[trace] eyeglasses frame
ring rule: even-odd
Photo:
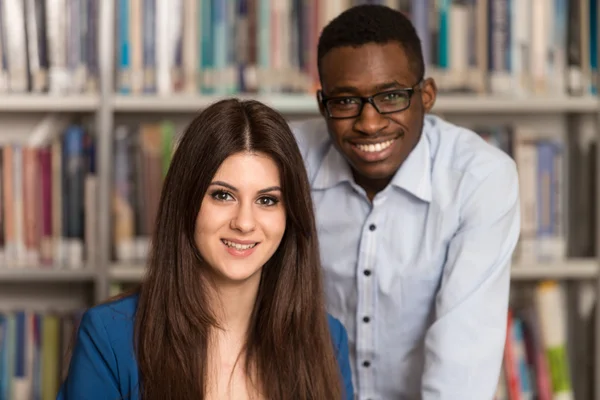
[[[337,96],[327,97],[322,90],[317,90],[317,98],[323,108],[327,113],[327,117],[330,119],[347,119],[356,118],[361,115],[365,105],[367,103],[371,104],[378,113],[384,115],[391,114],[403,111],[409,108],[411,104],[412,97],[416,91],[418,86],[420,86],[423,82],[423,78],[416,83],[416,84],[411,87],[405,88],[392,89],[376,93],[370,96]],[[407,106],[401,109],[392,111],[384,112],[380,111],[375,103],[374,98],[385,94],[393,93],[396,92],[404,92],[408,93],[408,102]],[[326,104],[328,101],[337,99],[357,99],[361,101],[360,107],[356,115],[344,117],[333,117]]]

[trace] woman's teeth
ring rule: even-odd
[[[229,241],[223,239],[222,242],[229,247],[234,248],[238,250],[244,250],[252,248],[256,245],[256,243],[252,244],[249,244],[245,245],[239,244]]]

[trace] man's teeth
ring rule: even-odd
[[[248,244],[244,245],[235,243],[230,241],[224,240],[222,240],[223,243],[229,247],[234,248],[237,250],[244,250],[252,248],[256,245],[256,243],[252,244]]]
[[[369,145],[361,144],[355,144],[356,147],[360,150],[366,152],[378,152],[386,149],[392,145],[395,139],[392,139],[385,142],[374,144],[367,144]]]

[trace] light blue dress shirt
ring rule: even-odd
[[[387,187],[370,202],[364,190],[354,183],[350,169],[343,157],[332,145],[323,119],[299,121],[292,123],[311,181],[323,264],[328,311],[342,322],[348,330],[352,373],[356,398],[362,400],[420,399],[425,400],[488,400],[493,398],[502,364],[510,279],[510,264],[520,231],[518,179],[515,163],[509,156],[486,142],[473,132],[451,124],[435,116],[427,115],[421,139]]]

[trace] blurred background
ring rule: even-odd
[[[333,0],[0,0],[0,400],[53,399],[67,364],[66,347],[83,310],[137,283],[144,275],[144,262],[162,183],[177,136],[199,110],[225,95],[254,97],[278,109],[290,120],[319,117],[314,92],[318,85],[316,65],[317,40],[322,26],[346,8],[369,1]],[[599,289],[598,154],[600,107],[598,96],[598,0],[370,0],[399,9],[409,15],[421,36],[428,76],[436,78],[440,94],[432,113],[472,129],[516,159],[520,176],[522,230],[512,269],[511,310],[508,318],[504,365],[496,399],[600,399],[600,362],[597,295]]]

